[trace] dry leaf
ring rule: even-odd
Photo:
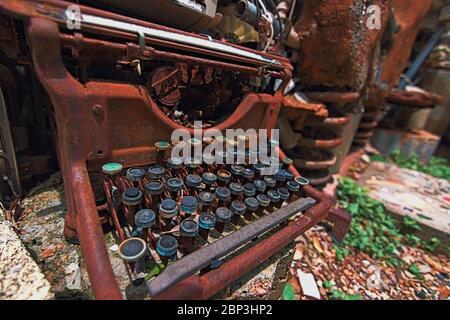
[[[323,254],[324,251],[323,250],[318,239],[316,238],[314,238],[313,241],[313,245],[316,250],[321,254]]]
[[[424,259],[432,268],[441,273],[445,273],[446,274],[450,273],[450,269],[442,265],[438,262],[434,260],[427,255],[426,256],[425,254]]]

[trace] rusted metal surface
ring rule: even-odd
[[[294,132],[300,132],[302,136],[299,140],[298,148],[287,151],[290,157],[294,158],[296,165],[314,186],[323,186],[331,180],[332,174],[338,171],[345,155],[349,150],[356,131],[356,124],[359,120],[366,100],[367,87],[373,82],[379,63],[382,41],[386,37],[388,22],[391,16],[391,0],[384,0],[367,2],[350,0],[340,1],[305,1],[299,7],[298,18],[294,24],[294,30],[300,39],[297,44],[298,56],[294,73],[299,79],[299,90],[312,102],[325,104],[330,114],[326,119],[314,119],[306,117],[293,126]],[[368,28],[371,15],[369,8],[372,4],[381,9],[380,24],[379,29]]]
[[[386,99],[387,102],[395,104],[409,106],[419,108],[430,108],[436,106],[437,104],[441,104],[445,103],[445,98],[437,94],[431,92],[423,91],[411,91],[392,89]]]
[[[393,17],[389,23],[388,33],[384,45],[378,57],[381,74],[379,81],[377,79],[376,70],[372,71],[371,79],[366,91],[364,105],[365,109],[360,126],[354,140],[354,145],[357,147],[365,146],[374,134],[373,131],[378,125],[380,112],[384,108],[387,97],[392,95],[391,88],[397,85],[404,70],[407,66],[415,39],[419,28],[420,22],[430,7],[431,0],[417,1],[412,2],[407,0],[391,0]]]
[[[366,83],[368,75],[368,69],[371,63],[373,53],[382,35],[389,16],[390,1],[381,0],[373,1],[369,4],[378,5],[381,9],[381,30],[369,30],[366,22],[369,17],[366,13],[369,3],[357,0],[333,0],[329,1],[306,1],[302,3],[300,16],[293,27],[299,36],[299,48],[300,58],[295,70],[303,88],[318,86],[332,88],[350,88],[358,92]]]
[[[324,104],[316,103],[305,103],[298,100],[293,96],[288,95],[284,97],[283,102],[283,106],[287,108],[290,108],[294,110],[299,110],[311,113],[315,116],[320,118],[329,116],[328,115],[328,111],[325,105]]]
[[[312,92],[304,94],[313,101],[319,101],[327,105],[327,113],[322,113],[321,117],[314,115],[306,115],[302,118],[297,119],[292,126],[293,131],[300,134],[296,148],[288,151],[289,156],[293,158],[295,166],[301,170],[304,175],[308,178],[313,186],[322,186],[328,182],[331,178],[332,173],[329,169],[336,165],[338,158],[335,151],[345,142],[341,136],[342,128],[349,124],[350,117],[336,113],[336,109],[340,109],[335,104],[356,103],[360,97],[358,92],[347,92],[343,93],[331,92]],[[332,114],[330,110],[334,111]]]
[[[360,93],[358,92],[303,92],[309,99],[317,101],[320,101],[324,103],[355,103],[359,101],[360,97]]]
[[[86,108],[80,108],[80,104],[86,99],[86,91],[77,81],[68,74],[61,59],[57,25],[47,20],[35,18],[29,20],[28,33],[31,42],[33,61],[37,74],[53,99],[60,143],[59,153],[65,184],[65,191],[68,201],[69,214],[72,223],[76,223],[79,239],[95,294],[98,299],[120,299],[121,295],[114,276],[105,247],[94,198],[85,162],[90,152],[91,140],[85,125],[89,125],[90,110]]]
[[[408,64],[412,49],[415,40],[420,26],[420,22],[426,14],[430,7],[432,0],[411,1],[407,0],[392,0],[393,10],[396,24],[398,25],[398,31],[392,36],[391,47],[384,60],[383,65],[382,81],[386,83],[390,87],[397,85],[400,79],[400,76],[404,71]]]

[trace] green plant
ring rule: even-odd
[[[328,289],[335,285],[335,282],[331,280],[328,280],[323,282],[323,287],[326,289]]]
[[[381,155],[371,155],[370,158],[372,161],[376,161],[387,162],[393,163],[400,167],[417,171],[433,176],[437,178],[445,179],[450,181],[450,167],[447,160],[441,157],[431,157],[427,163],[422,163],[417,155],[403,156],[399,150],[394,150],[391,155],[389,159]]]
[[[331,294],[330,299],[335,300],[361,300],[361,295],[357,294],[352,294],[354,295],[348,294],[347,294],[339,290],[330,290]]]
[[[422,275],[416,264],[412,264],[409,269],[410,272],[418,279],[419,279],[423,276]]]
[[[431,238],[429,242],[424,245],[425,249],[431,252],[433,252],[441,245],[441,241],[437,238],[433,237],[434,238]]]
[[[414,230],[420,230],[421,228],[417,221],[414,219],[408,216],[404,216],[403,219],[403,224],[407,229]]]
[[[418,246],[422,244],[422,240],[418,237],[412,234],[407,234],[406,237],[406,241],[408,245],[413,246]]]
[[[355,182],[349,178],[342,178],[339,183],[339,187],[337,192],[341,208],[348,211],[352,216],[352,220],[350,228],[344,242],[345,244],[367,253],[376,258],[384,258],[389,262],[397,265],[400,263],[397,257],[399,248],[401,245],[402,236],[396,225],[395,221],[386,211],[382,203],[369,197],[366,189],[361,187]],[[337,249],[336,253],[338,257],[338,251],[343,249]]]
[[[283,292],[282,299],[285,300],[295,300],[295,294],[293,286],[289,283],[286,283],[284,287]]]
[[[339,247],[335,245],[334,247],[337,259],[340,261],[344,260],[345,258],[349,253],[349,249],[348,249],[344,247]]]

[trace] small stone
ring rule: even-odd
[[[45,260],[54,255],[55,254],[57,249],[56,246],[51,245],[45,249],[40,253],[41,259]]]
[[[370,163],[370,157],[366,154],[365,154],[361,156],[361,160],[365,162],[366,163]]]
[[[112,252],[117,252],[118,250],[118,246],[119,245],[115,244],[111,246],[110,245],[109,250]]]
[[[69,265],[65,267],[64,271],[66,275],[65,279],[66,287],[71,290],[80,290],[81,288],[81,272],[78,263],[70,263]]]
[[[296,261],[301,260],[303,256],[303,254],[300,250],[296,250],[293,258]]]
[[[258,288],[254,288],[256,289],[254,290],[256,295],[258,296],[262,296],[266,294],[267,292],[267,290],[259,287]]]
[[[428,265],[424,264],[418,266],[418,270],[423,274],[430,273],[432,272],[432,268]]]
[[[362,260],[362,262],[364,265],[364,266],[368,267],[371,263],[367,260]]]

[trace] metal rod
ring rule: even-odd
[[[401,79],[399,86],[400,89],[404,89],[407,85],[409,79],[413,79],[423,64],[438,42],[445,31],[445,27],[440,27],[433,35],[428,42],[424,48],[416,58],[407,71],[404,78]]]

